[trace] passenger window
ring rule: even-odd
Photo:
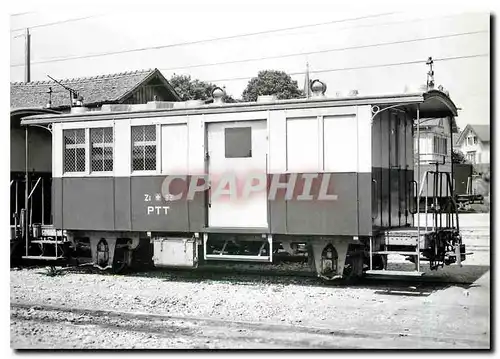
[[[131,130],[132,136],[132,171],[149,171],[156,170],[156,125],[148,125],[146,126],[133,126]]]
[[[113,171],[113,128],[90,128],[91,146],[91,172],[106,172]]]
[[[69,130],[63,130],[64,142],[64,173],[73,172],[85,172],[86,143],[86,137],[84,129],[73,129]]]

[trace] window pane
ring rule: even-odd
[[[103,141],[103,130],[99,128],[95,128],[90,130],[91,138],[92,143],[102,143]]]
[[[106,171],[112,171],[113,169],[113,148],[109,147],[105,147],[104,149],[103,156],[104,167],[103,170]]]
[[[147,141],[156,141],[156,126],[154,125],[150,125],[152,126],[144,126],[145,133],[145,137],[144,140]]]
[[[131,128],[132,136],[132,141],[134,142],[143,141],[144,136],[143,135],[143,126],[134,126]]]
[[[65,145],[70,144],[74,144],[75,142],[75,135],[74,130],[65,130],[63,131],[64,139],[64,143]]]
[[[142,158],[134,158],[133,161],[133,170],[135,171],[139,171],[144,170],[144,162]]]
[[[92,171],[113,171],[113,133],[112,128],[108,127],[109,128],[95,128],[90,130],[91,134],[92,145],[91,150],[91,155]]]
[[[100,147],[93,147],[91,150],[91,158],[92,166],[91,170],[94,171],[103,171],[103,149]]]
[[[150,146],[145,146],[145,170],[156,170],[156,146],[154,146],[148,145]]]
[[[143,151],[143,146],[135,146],[133,147],[132,156],[132,160],[133,164],[132,169],[135,171],[140,170],[144,170]]]
[[[103,158],[103,148],[101,147],[93,147],[92,150],[92,158],[98,160],[102,160]]]
[[[71,130],[63,130],[64,142],[64,172],[85,172],[85,150],[84,146],[79,146],[82,148],[74,148],[75,144],[84,145],[85,143],[85,129],[75,129]],[[73,146],[73,148],[69,148],[66,146]]]
[[[85,148],[77,148],[75,149],[76,157],[76,167],[75,172],[84,172],[85,170]]]
[[[102,160],[92,159],[92,171],[103,171],[103,162]]]
[[[252,156],[251,151],[252,147],[251,138],[251,127],[242,127],[238,128],[225,128],[225,158],[235,158],[250,157]]]
[[[104,128],[103,131],[104,143],[112,144],[113,142],[113,130],[110,126],[109,128]]]
[[[75,139],[77,144],[85,144],[85,130],[83,129],[76,129],[75,132]]]
[[[64,152],[64,171],[67,172],[74,172],[75,170],[75,150],[73,149],[65,149]]]
[[[137,171],[146,170],[151,171],[156,170],[156,145],[146,144],[149,142],[156,142],[156,125],[149,125],[147,126],[136,126],[132,127],[132,170]]]

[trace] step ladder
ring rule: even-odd
[[[67,241],[66,237],[63,230],[57,229],[50,225],[35,225],[37,224],[31,226],[32,237],[27,244],[26,252],[24,256],[21,257],[24,259],[49,261],[66,260],[66,257],[62,248]],[[32,245],[37,245],[40,251],[40,255],[29,255],[28,247],[30,243]],[[48,249],[49,255],[44,254]]]
[[[376,275],[389,276],[421,276],[425,273],[420,270],[421,250],[426,247],[428,235],[432,233],[430,230],[422,231],[417,227],[412,228],[396,229],[387,230],[383,232],[380,244],[383,246],[383,250],[378,249],[374,249],[374,244],[375,240],[372,236],[370,239],[369,256],[369,269],[364,273],[370,276]],[[404,256],[415,257],[415,271],[405,271],[381,269],[373,269],[373,255],[402,255]],[[385,266],[387,268],[387,262]]]

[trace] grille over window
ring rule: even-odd
[[[156,125],[148,125],[146,126],[133,126],[131,131],[132,133],[132,171],[152,171],[156,170]]]
[[[69,130],[63,130],[64,142],[64,172],[85,172],[85,164],[86,150],[85,146],[86,142],[86,135],[84,129],[73,129]]]
[[[113,131],[111,127],[109,128],[93,128],[90,130],[91,144],[91,172],[106,172],[113,171]]]

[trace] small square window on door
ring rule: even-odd
[[[234,128],[225,128],[225,158],[239,158],[252,157],[251,127],[238,127]]]

